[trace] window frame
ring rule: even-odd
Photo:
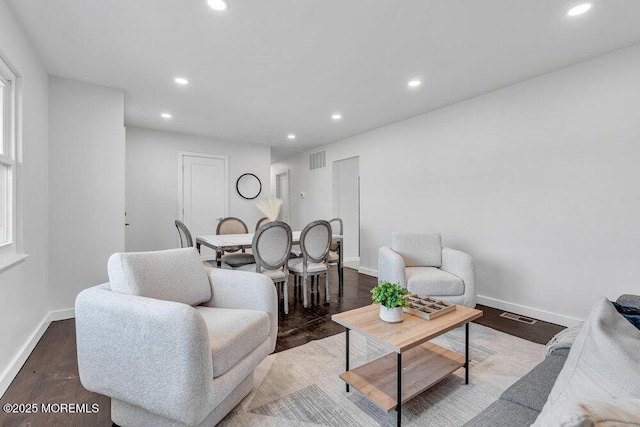
[[[7,241],[0,243],[0,272],[25,259],[27,255],[18,253],[21,249],[18,225],[18,183],[19,163],[18,159],[20,107],[19,101],[20,95],[20,77],[11,67],[4,57],[0,56],[0,82],[4,87],[3,97],[0,101],[4,104],[2,108],[2,135],[0,155],[0,165],[6,166],[8,170],[7,177],[7,204],[5,213],[7,221]]]

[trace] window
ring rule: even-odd
[[[0,59],[0,256],[16,253],[16,226],[15,222],[16,210],[16,124],[17,120],[16,101],[16,76],[2,59]]]

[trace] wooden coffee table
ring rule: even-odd
[[[379,318],[379,305],[372,305],[333,315],[331,319],[346,328],[346,371],[339,376],[346,382],[346,392],[351,385],[386,412],[390,412],[395,409],[397,414],[397,426],[401,426],[401,405],[430,387],[461,367],[465,366],[465,385],[469,380],[469,322],[482,316],[482,311],[458,305],[455,311],[431,320],[427,320],[405,313],[403,322],[397,323],[386,323]],[[388,349],[391,353],[368,362],[352,370],[349,369],[349,333],[351,329]],[[427,341],[465,324],[465,355],[460,354]],[[403,377],[409,380],[403,382]]]

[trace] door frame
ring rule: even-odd
[[[178,165],[177,169],[178,181],[178,218],[184,222],[184,199],[183,201],[184,193],[184,164],[183,166],[184,157],[198,157],[223,160],[224,162],[223,182],[225,203],[224,210],[224,216],[229,217],[229,166],[228,168],[229,156],[215,155],[207,153],[199,153],[195,152],[179,151],[178,154]]]
[[[289,202],[287,206],[287,211],[288,209],[287,216],[291,223],[291,218],[290,214],[291,210],[291,190],[290,171],[291,170],[287,169],[275,174],[275,196],[277,197],[278,193],[280,189],[280,184],[279,177],[286,175],[288,185],[287,189],[288,193],[288,198]],[[279,198],[282,199],[282,197]]]

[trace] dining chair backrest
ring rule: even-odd
[[[343,222],[341,218],[334,218],[330,220],[329,221],[329,222],[331,226],[332,234],[335,235],[343,235]],[[337,243],[332,242],[330,248],[331,251],[336,252],[338,248],[339,244],[336,242]]]
[[[193,240],[190,232],[187,226],[183,222],[179,220],[175,220],[175,225],[178,231],[179,235],[181,248],[193,247]]]
[[[300,238],[300,246],[303,256],[304,261],[321,262],[325,262],[327,258],[332,238],[331,226],[327,220],[318,220],[310,223],[302,230]]]
[[[274,270],[287,265],[292,245],[292,232],[289,225],[281,221],[267,222],[257,230],[254,235],[252,245],[252,250],[257,266],[259,272],[261,267],[269,270]]]
[[[271,222],[271,220],[267,217],[261,217],[256,224],[255,230],[257,231],[258,229],[267,223]]]
[[[248,229],[245,223],[241,219],[233,217],[228,217],[221,220],[220,221],[217,226],[216,233],[217,235],[234,234],[244,234],[248,233]]]

